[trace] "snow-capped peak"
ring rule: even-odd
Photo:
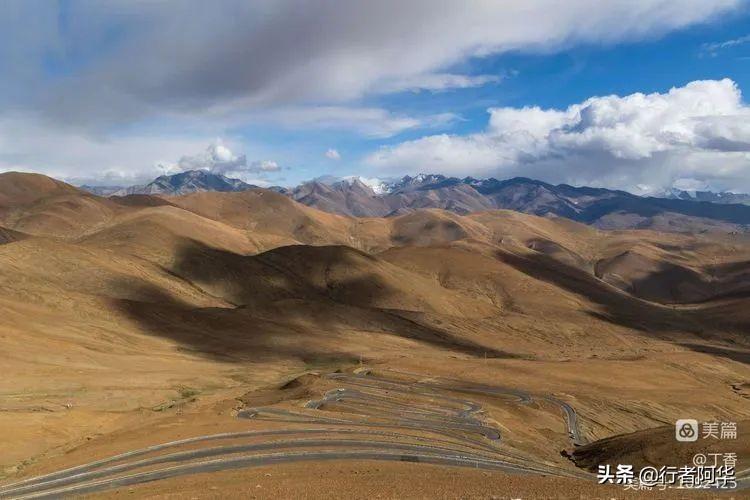
[[[344,176],[341,180],[351,185],[356,181],[358,181],[372,189],[374,193],[380,195],[385,194],[388,190],[388,186],[385,182],[380,179],[376,178],[370,178],[359,176]]]

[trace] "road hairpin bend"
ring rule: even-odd
[[[522,474],[537,474],[592,479],[591,475],[581,471],[567,469],[523,454],[505,445],[500,431],[487,420],[482,404],[469,399],[470,395],[494,398],[502,402],[527,405],[535,401],[557,406],[561,410],[570,437],[574,444],[583,443],[575,410],[565,402],[549,396],[537,397],[519,390],[471,383],[449,379],[411,380],[402,373],[392,372],[375,373],[361,368],[353,373],[334,373],[326,376],[327,381],[334,387],[302,406],[283,405],[242,409],[237,418],[273,423],[274,429],[206,435],[156,445],[0,487],[0,498],[48,498],[89,493],[190,474],[303,461],[348,460],[386,460],[468,467]]]

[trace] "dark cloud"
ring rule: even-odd
[[[104,170],[127,178],[146,177],[187,151],[196,151],[214,136],[227,137],[247,123],[281,123],[283,127],[345,130],[377,139],[448,123],[456,118],[447,109],[421,118],[373,106],[367,95],[423,88],[438,91],[496,83],[501,75],[460,75],[453,72],[470,58],[511,51],[560,51],[574,44],[639,40],[710,19],[741,4],[741,0],[568,0],[520,0],[459,2],[454,0],[363,0],[329,1],[289,0],[176,0],[172,1],[94,0],[4,0],[0,16],[0,170],[19,169],[40,171],[62,177],[93,175]],[[268,172],[274,166],[239,157],[212,166],[223,171]],[[736,148],[743,141],[732,138]]]
[[[12,2],[18,12],[0,14],[20,21],[2,36],[4,43],[25,31],[23,19],[58,18],[58,29],[50,32],[51,41],[36,29],[35,42],[10,50],[15,61],[24,57],[24,47],[31,47],[33,64],[39,61],[39,49],[55,45],[61,49],[44,63],[52,62],[52,88],[35,105],[62,122],[100,125],[127,122],[164,113],[217,115],[272,106],[315,102],[334,103],[356,99],[367,93],[418,87],[436,88],[469,86],[494,80],[491,74],[473,78],[445,73],[444,69],[467,58],[513,49],[558,49],[573,42],[608,42],[645,36],[698,22],[737,5],[740,0],[654,0],[568,1],[563,9],[557,0],[489,2],[457,2],[453,0],[352,0],[337,2],[314,2],[299,0],[224,0],[220,3],[191,0],[156,2],[101,2],[76,0],[62,3],[44,2],[23,8],[23,2]]]

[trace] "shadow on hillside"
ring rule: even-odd
[[[314,247],[303,245],[279,248],[254,256],[245,256],[209,247],[186,239],[175,262],[166,272],[187,282],[207,295],[218,298],[235,307],[197,308],[174,297],[166,290],[142,282],[139,296],[149,297],[149,301],[120,300],[116,302],[118,308],[137,322],[147,332],[179,342],[185,350],[224,361],[238,361],[293,358],[305,361],[323,358],[360,359],[352,331],[368,336],[371,342],[383,342],[377,337],[390,336],[415,340],[430,346],[470,355],[508,358],[510,354],[402,316],[397,308],[381,309],[375,305],[394,292],[375,274],[361,274],[334,281],[327,276],[330,265],[357,266],[376,258],[348,247]],[[341,342],[345,335],[348,343]]]
[[[665,304],[688,304],[709,300],[715,296],[717,292],[716,285],[709,282],[698,273],[689,268],[668,262],[650,262],[646,265],[652,268],[648,274],[641,278],[632,280],[623,287],[627,292],[636,297],[649,301]]]
[[[681,346],[688,348],[693,351],[726,358],[731,360],[750,365],[750,350],[735,349],[692,343],[680,343]]]
[[[122,300],[117,302],[118,308],[139,324],[143,330],[153,335],[170,339],[180,344],[180,350],[219,361],[234,362],[249,361],[266,361],[280,359],[297,359],[306,363],[321,358],[356,361],[354,354],[329,347],[316,349],[307,332],[297,328],[281,328],[277,323],[252,316],[242,309],[212,308],[196,308],[178,301],[160,289],[149,285],[140,291],[154,298],[148,302]]]
[[[705,267],[705,273],[712,278],[706,278],[692,269],[668,262],[659,262],[654,270],[645,277],[632,281],[630,293],[640,298],[664,304],[692,304],[727,298],[740,298],[747,297],[750,293],[750,262],[742,261]]]
[[[698,311],[682,309],[674,306],[656,304],[630,296],[616,288],[607,284],[577,267],[571,266],[539,253],[523,256],[504,251],[497,251],[496,258],[533,278],[551,283],[558,287],[578,295],[598,305],[601,309],[597,311],[585,311],[590,315],[598,319],[670,340],[705,338],[712,336],[706,332],[715,332],[716,323],[707,324]],[[727,317],[726,325],[730,331],[742,331],[750,326],[742,323],[730,323]]]

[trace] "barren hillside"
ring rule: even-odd
[[[440,379],[519,388],[533,394],[548,394],[575,406],[586,441],[665,425],[687,414],[700,418],[749,419],[748,397],[735,388],[750,381],[750,318],[746,304],[750,293],[750,241],[742,235],[705,236],[638,231],[604,231],[570,221],[495,209],[464,216],[432,208],[387,218],[354,218],[320,212],[272,191],[210,192],[163,198],[146,196],[104,199],[38,175],[1,174],[0,183],[0,346],[5,358],[0,386],[0,423],[7,446],[1,462],[5,476],[25,476],[181,436],[243,427],[235,417],[240,396],[261,389],[288,406],[304,403],[278,387],[305,372],[323,374],[368,365],[388,373],[408,373],[420,380]],[[491,402],[486,417],[501,426],[512,449],[564,470],[577,471],[560,453],[569,444],[556,409],[544,404],[510,405]]]

